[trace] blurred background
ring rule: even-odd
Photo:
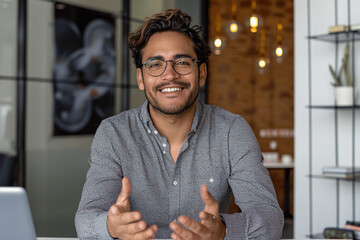
[[[278,199],[287,220],[283,238],[303,238],[313,232],[321,232],[325,226],[341,226],[345,219],[360,219],[358,183],[326,182],[321,180],[313,185],[311,172],[321,172],[322,165],[339,165],[336,154],[355,161],[344,160],[344,165],[359,165],[358,151],[354,144],[358,139],[359,111],[346,112],[340,121],[346,121],[342,125],[356,127],[337,130],[333,129],[336,114],[330,111],[314,120],[309,118],[312,113],[308,106],[316,103],[332,105],[334,98],[328,64],[340,63],[344,48],[315,43],[312,51],[307,36],[327,34],[329,25],[360,23],[360,19],[354,11],[360,4],[360,0],[307,0],[80,0],[0,0],[0,185],[17,185],[26,187],[38,236],[55,237],[76,237],[74,218],[89,165],[90,146],[97,127],[103,119],[131,108],[139,107],[145,100],[144,94],[137,88],[135,67],[128,50],[127,36],[143,23],[144,18],[169,8],[178,8],[192,16],[192,24],[202,26],[204,39],[208,42],[213,51],[208,63],[208,76],[206,85],[201,89],[199,98],[207,103],[219,106],[234,113],[242,115],[250,124],[259,141],[264,158],[264,164],[268,168],[275,187]],[[352,43],[352,66],[357,66],[359,48],[356,37]],[[338,131],[344,154],[334,153],[338,146],[334,136]],[[315,143],[317,162],[312,169],[312,138]],[[313,121],[315,129],[321,129],[318,133],[311,133]],[[237,206],[232,205],[230,212],[238,211]],[[331,209],[337,209],[337,215],[331,214]],[[309,101],[309,94],[314,97],[314,102]],[[359,81],[354,76],[356,87]],[[317,76],[316,80],[312,79],[312,74]]]

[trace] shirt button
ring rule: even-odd
[[[163,143],[162,146],[165,147],[167,146],[166,143]]]
[[[147,131],[150,135],[151,131],[149,128]]]
[[[176,186],[178,183],[177,181],[174,181],[173,184],[174,185]]]
[[[209,180],[211,183],[215,181],[213,180],[215,179],[211,178]]]
[[[163,151],[163,154],[166,154],[166,151]]]
[[[157,136],[158,132],[157,129],[156,131],[155,129],[154,134],[156,134]]]

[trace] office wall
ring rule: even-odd
[[[54,24],[54,4],[48,1],[30,0],[28,4],[28,66],[27,102],[26,149],[27,166],[26,173],[26,185],[38,236],[76,236],[74,224],[74,219],[86,173],[89,166],[87,162],[89,155],[90,146],[93,135],[54,137],[52,133],[53,121],[53,86],[51,82],[54,54]],[[118,15],[122,7],[120,1],[111,0],[101,1],[100,5],[98,1],[89,1],[73,0],[64,2],[93,9],[112,13]],[[116,27],[121,30],[118,19]]]
[[[335,25],[335,8],[338,12],[338,24],[348,24],[347,1],[337,1],[337,7],[334,0],[318,0],[314,1],[294,0],[295,34],[295,166],[295,210],[294,214],[295,230],[294,238],[303,239],[309,232],[310,213],[309,194],[310,189],[308,176],[309,170],[309,109],[305,106],[309,105],[309,78],[308,57],[311,53],[312,101],[313,105],[330,105],[334,103],[333,87],[329,83],[333,81],[327,65],[335,65],[335,44],[316,41],[308,42],[308,22],[307,15],[309,7],[306,3],[310,2],[310,12],[311,20],[310,24],[311,35],[326,34],[330,25]],[[312,143],[312,166],[314,174],[321,174],[322,167],[335,165],[335,119],[334,110],[312,110],[312,133],[311,137]],[[336,180],[312,179],[313,211],[313,233],[321,233],[325,227],[333,227],[337,225],[336,212],[337,208],[336,197]],[[351,165],[352,155],[352,110],[339,110],[339,165]],[[340,181],[339,186],[339,227],[343,226],[346,220],[352,220],[352,186],[350,182]],[[357,108],[356,113],[355,136],[355,157],[357,166],[360,166],[360,151],[358,147],[360,139],[360,112]],[[350,0],[350,19],[353,24],[360,23],[360,16],[357,11],[360,7],[360,0]],[[356,220],[360,220],[360,185],[357,181],[355,188],[356,208],[355,212]],[[359,88],[360,80],[360,73],[359,69],[360,51],[358,42],[355,49],[355,59],[356,65],[355,69],[357,85]],[[339,64],[343,55],[345,44],[339,44]],[[309,54],[309,46],[311,51]]]
[[[17,54],[16,45],[16,40],[17,34],[16,30],[17,24],[17,17],[18,5],[16,1],[10,1],[8,2],[3,2],[0,6],[0,80],[0,153],[3,153],[11,155],[15,155],[16,149],[16,143],[15,139],[16,131],[15,117],[16,111],[16,82],[14,77],[16,74],[16,58]]]
[[[75,237],[74,217],[79,203],[81,192],[89,165],[88,160],[93,135],[75,136],[52,136],[53,124],[53,93],[52,74],[54,54],[54,41],[53,37],[54,25],[54,6],[51,1],[35,0],[28,0],[28,71],[27,110],[26,155],[27,161],[26,178],[28,194],[38,236],[43,237]],[[164,9],[178,7],[188,10],[200,12],[200,1],[179,1],[157,0],[146,1],[140,0],[131,0],[131,31],[138,27],[145,16],[150,16]],[[117,83],[120,83],[121,73],[122,36],[121,19],[122,1],[116,0],[64,0],[63,2],[113,14],[116,18],[117,74]],[[136,107],[143,103],[145,99],[144,94],[137,89],[136,82],[136,72],[131,59],[131,70],[130,107]],[[117,88],[115,107],[117,114],[120,110],[121,90]],[[199,21],[200,15],[195,13],[195,21]],[[16,43],[16,38],[14,34],[13,40],[8,43]],[[4,51],[1,43],[0,50]],[[15,97],[14,91],[10,96]],[[11,65],[15,69],[16,65]],[[15,5],[14,9],[18,12]]]

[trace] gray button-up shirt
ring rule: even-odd
[[[121,190],[121,180],[124,175],[130,179],[132,186],[132,191],[130,197],[130,205],[131,211],[139,211],[148,225],[156,224],[159,228],[155,238],[170,238],[171,230],[168,224],[181,215],[186,215],[199,221],[198,213],[204,209],[204,203],[200,194],[200,185],[206,184],[210,193],[219,202],[220,212],[225,222],[227,229],[226,239],[280,239],[283,226],[283,214],[278,204],[273,186],[267,170],[263,165],[261,152],[254,133],[246,122],[241,116],[230,113],[218,107],[197,102],[195,114],[191,129],[188,133],[179,153],[175,164],[169,152],[169,145],[166,138],[160,135],[154,126],[148,112],[148,102],[145,102],[141,107],[123,112],[102,122],[97,131],[91,147],[90,165],[76,218],[76,229],[80,239],[111,239],[106,224],[108,210],[115,202]],[[234,194],[236,203],[241,209],[241,213],[227,214],[232,194]]]

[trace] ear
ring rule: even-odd
[[[204,63],[202,63],[199,67],[199,83],[200,87],[204,86],[206,81],[207,73],[207,65]]]
[[[142,68],[137,68],[137,81],[139,90],[143,91],[144,89],[143,75],[141,69]]]

